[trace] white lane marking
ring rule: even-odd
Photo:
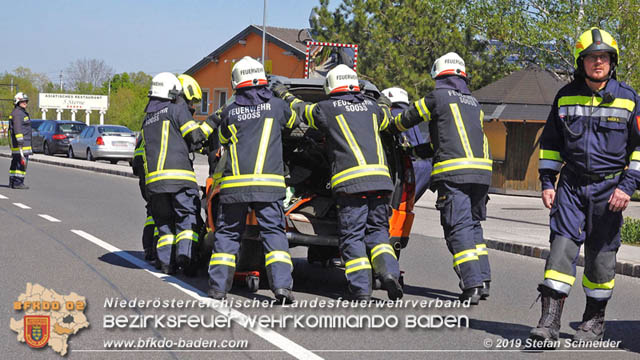
[[[9,199],[5,196],[0,194],[0,199]]]
[[[12,203],[16,206],[23,209],[30,209],[32,208],[24,204],[20,203]]]
[[[39,214],[37,215],[51,222],[60,222],[60,220],[53,217],[49,215],[45,214]]]
[[[223,315],[230,316],[232,320],[259,336],[298,359],[323,359],[310,351],[271,329],[257,326],[255,328],[246,326],[249,320],[248,316],[232,308],[222,306],[220,301],[209,298],[204,292],[179,279],[172,276],[157,272],[151,265],[92,235],[81,230],[72,230],[70,231],[87,240],[120,257],[134,265],[148,272],[159,279],[170,278],[170,282],[175,288],[200,301],[209,303],[209,307]]]

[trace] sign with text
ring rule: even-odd
[[[45,108],[79,110],[102,110],[106,111],[108,108],[108,97],[101,95],[66,94],[52,93],[39,93],[39,108]]]

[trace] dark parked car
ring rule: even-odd
[[[47,155],[60,154],[67,154],[70,142],[70,138],[77,136],[86,126],[84,123],[75,121],[61,120],[47,120],[42,123],[38,129],[33,131],[32,136],[32,147],[34,152],[41,152]]]
[[[47,120],[37,119],[31,119],[30,122],[32,130],[32,132],[36,131],[43,122]]]

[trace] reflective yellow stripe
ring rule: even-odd
[[[14,134],[16,139],[21,139],[23,138],[23,134]]]
[[[151,225],[155,225],[155,224],[154,220],[152,216],[148,216],[144,225],[145,227]]]
[[[292,110],[292,113],[286,125],[287,128],[292,128],[295,123],[296,117],[297,117],[296,112]]]
[[[25,171],[17,170],[10,170],[9,173],[13,175],[26,175],[26,172]]]
[[[205,122],[203,122],[200,126],[201,129],[207,138],[213,133],[214,129],[209,125]]]
[[[161,144],[156,171],[160,171],[164,169],[168,147],[168,141],[170,120],[164,120],[162,125]]]
[[[176,235],[176,243],[178,243],[182,240],[191,240],[194,242],[198,242],[199,238],[198,234],[195,232],[191,230],[185,230]]]
[[[540,154],[539,159],[543,159],[559,161],[561,162],[563,161],[561,157],[560,152],[551,150],[540,149]]]
[[[640,151],[633,151],[630,157],[630,161],[640,161]]]
[[[470,250],[465,250],[461,252],[454,254],[453,259],[453,265],[454,267],[468,261],[479,260],[475,249],[468,249]]]
[[[146,154],[146,148],[142,145],[145,143],[144,132],[144,131],[142,128],[141,133],[142,139],[141,146],[145,151],[143,154],[143,163],[145,174],[148,174],[148,166]]]
[[[615,279],[612,279],[612,280],[605,283],[595,283],[590,281],[586,276],[587,275],[583,275],[583,279],[582,280],[583,286],[593,290],[594,289],[603,289],[610,290],[614,288],[615,284]]]
[[[337,122],[356,160],[359,166],[366,165],[366,161],[357,143],[355,138],[348,125],[346,120],[342,114],[335,117]]]
[[[623,99],[619,98],[610,103],[602,103],[603,99],[597,96],[593,97],[589,96],[567,96],[559,98],[558,102],[558,106],[577,105],[591,106],[612,107],[625,109],[631,112],[635,110],[635,102],[631,100],[627,99]]]
[[[404,127],[402,123],[402,113],[399,113],[394,119],[394,123],[397,129],[402,132],[407,131],[407,128]]]
[[[234,255],[226,253],[215,253],[211,256],[209,265],[224,265],[236,268],[235,260],[236,262],[236,258]]]
[[[264,174],[248,174],[244,175],[227,176],[222,178],[218,181],[221,189],[234,187],[251,186],[270,186],[286,188],[284,177],[282,175]]]
[[[425,98],[422,98],[414,103],[414,105],[418,111],[423,120],[427,122],[431,120],[429,108],[426,105]]]
[[[483,156],[486,160],[490,158],[490,154],[488,138],[486,136],[483,131]],[[484,121],[484,113],[481,109],[480,114],[480,119],[481,129],[483,129]]]
[[[269,266],[271,264],[275,262],[283,262],[293,266],[291,259],[291,257],[289,253],[285,251],[276,250],[276,251],[269,252],[269,253],[265,255],[265,266]]]
[[[392,255],[396,260],[398,258],[397,257],[393,248],[390,244],[382,243],[384,244],[379,244],[374,247],[371,251],[371,261],[372,261],[379,255],[384,253],[388,253]]]
[[[373,114],[373,122],[374,134],[376,142],[377,148],[378,162],[381,166],[385,164],[384,159],[384,150],[382,146],[381,140],[379,135],[379,131],[376,114]]]
[[[194,130],[198,128],[198,124],[193,120],[189,120],[191,121],[188,121],[180,127],[180,132],[181,130],[182,137],[184,137],[188,134]]]
[[[345,265],[345,274],[349,274],[349,273],[357,271],[366,269],[370,270],[371,266],[368,258],[364,257],[360,258],[358,258],[347,262]]]
[[[444,172],[457,170],[462,169],[478,169],[483,170],[492,171],[492,159],[476,158],[456,158],[436,163],[433,167],[432,175]]]
[[[477,244],[476,247],[476,253],[478,256],[483,255],[488,255],[488,250],[487,252],[486,244]]]
[[[345,181],[358,177],[378,175],[382,176],[391,177],[389,173],[388,167],[383,165],[377,164],[372,165],[368,165],[356,166],[345,170],[333,176],[331,180],[331,186],[334,187],[339,184]]]
[[[456,124],[456,128],[460,138],[461,143],[466,155],[469,159],[474,157],[462,117],[457,103],[451,103],[450,106],[454,120]]]
[[[156,248],[160,248],[168,245],[172,245],[175,243],[175,239],[174,235],[170,235],[164,235],[158,239],[157,245]]]
[[[237,145],[238,139],[236,135],[237,134],[237,130],[235,126],[236,125],[230,125],[229,129],[232,135],[231,138],[230,154],[231,160],[232,174],[234,175],[238,175],[240,174],[237,154]]]
[[[312,105],[306,105],[305,108],[305,117],[307,118],[309,126],[315,129],[318,129],[316,125],[315,124],[315,120],[313,116],[313,111],[315,107],[318,104],[314,104]]]
[[[164,180],[183,180],[192,181],[197,183],[195,172],[186,170],[172,169],[167,170],[157,171],[147,174],[145,178],[145,184],[149,184],[157,181]]]
[[[383,116],[383,120],[378,130],[378,131],[382,131],[386,129],[389,125],[389,115],[391,115],[389,112],[388,108],[384,107],[382,108]]]
[[[570,275],[561,273],[554,270],[546,270],[544,276],[545,279],[549,279],[558,281],[571,285],[573,285],[575,281],[575,277]]]
[[[257,155],[255,163],[254,174],[260,174],[262,173],[270,138],[273,122],[274,118],[266,118],[263,125],[263,129],[260,141]]]
[[[229,142],[229,138],[228,140],[222,133],[222,131],[218,131],[218,134],[219,140],[221,144],[225,144]]]

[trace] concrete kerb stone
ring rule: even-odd
[[[91,171],[104,173],[127,177],[136,178],[138,177],[132,174],[134,173],[123,170],[119,170],[99,167],[87,164],[78,164],[60,161],[46,159],[36,158],[31,157],[29,161],[37,162],[52,165],[74,168],[78,169]],[[11,158],[11,154],[1,153],[0,152],[0,156],[4,157]]]

